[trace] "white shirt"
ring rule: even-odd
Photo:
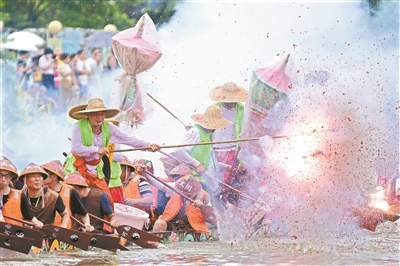
[[[86,61],[89,66],[91,70],[91,73],[88,78],[88,98],[102,98],[102,88],[101,75],[103,72],[104,68],[102,63],[100,61],[99,65],[96,60],[91,57],[86,60]]]
[[[70,68],[69,64],[62,62],[58,68],[59,74],[60,74],[60,78],[63,79],[72,80],[71,71],[71,66]],[[62,73],[70,73],[69,75],[65,76],[62,75]]]
[[[77,67],[78,73],[80,72],[78,71],[89,69],[90,71],[90,68],[88,64],[84,61],[80,60],[78,60],[76,64],[76,69]],[[78,76],[79,81],[81,85],[87,85],[88,83],[88,75],[86,74],[79,74]]]
[[[38,62],[39,66],[40,69],[42,74],[54,75],[54,64],[51,64],[51,65],[48,69],[44,70],[42,69],[44,68],[48,66],[48,65],[54,61],[51,54],[49,55],[42,55],[39,60]]]
[[[222,104],[220,108],[222,116],[223,117],[233,122],[232,124],[226,127],[218,129],[215,130],[212,136],[212,141],[215,142],[231,140],[235,140],[235,126],[236,108],[234,107],[230,109],[225,108]],[[236,149],[236,143],[227,143],[225,144],[214,144],[214,149],[228,150],[232,150]]]

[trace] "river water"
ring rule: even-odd
[[[145,249],[135,246],[130,246],[128,251],[111,252],[98,249],[90,249],[86,251],[58,251],[50,253],[33,254],[2,253],[0,265],[26,266],[31,265],[400,265],[400,223],[387,222],[378,226],[376,233],[364,230],[357,230],[350,236],[343,236],[328,244],[321,239],[297,239],[279,236],[254,238],[233,243],[222,243],[218,241],[190,242],[178,242],[162,244],[156,249]]]

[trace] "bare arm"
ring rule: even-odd
[[[110,221],[111,225],[113,228],[117,228],[119,226],[118,222],[114,213],[112,214],[107,216],[108,220]]]
[[[62,219],[60,227],[67,228],[68,226],[68,224],[70,220],[70,216],[66,208],[61,214],[60,212],[60,217],[61,215]]]
[[[125,198],[125,204],[132,206],[149,207],[153,202],[153,198],[152,194],[144,194],[142,198],[138,199]]]
[[[31,221],[34,225],[35,228],[37,229],[41,229],[43,227],[43,223],[39,221],[35,216]]]
[[[90,218],[88,214],[84,215],[80,215],[82,221],[85,226],[85,230],[89,232],[93,231],[94,229],[94,228],[90,223]]]

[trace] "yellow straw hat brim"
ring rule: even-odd
[[[217,120],[205,120],[200,113],[195,115],[192,115],[192,119],[197,123],[204,128],[209,129],[217,129],[225,127],[230,125],[233,123],[229,120],[224,118]]]
[[[112,118],[119,114],[120,111],[118,109],[110,108],[105,107],[103,102],[100,98],[97,98],[89,100],[88,104],[80,105],[72,108],[69,112],[69,116],[74,119],[79,120],[87,118],[89,113],[104,111],[105,113],[105,118],[108,119]]]
[[[213,106],[208,107],[205,113],[203,114],[195,114],[190,117],[197,123],[204,128],[209,129],[217,129],[225,127],[230,125],[233,123],[230,120],[223,118],[219,107],[215,105],[211,105]]]
[[[248,91],[232,82],[228,82],[223,85],[215,88],[210,91],[209,96],[211,100],[218,102],[245,102],[247,98],[248,92]]]

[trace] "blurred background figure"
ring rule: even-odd
[[[54,81],[54,74],[56,67],[56,62],[55,57],[51,48],[45,48],[44,50],[44,54],[40,57],[39,62],[39,67],[42,74],[42,85],[46,86],[48,95],[54,99],[57,99],[58,93],[55,86]]]

